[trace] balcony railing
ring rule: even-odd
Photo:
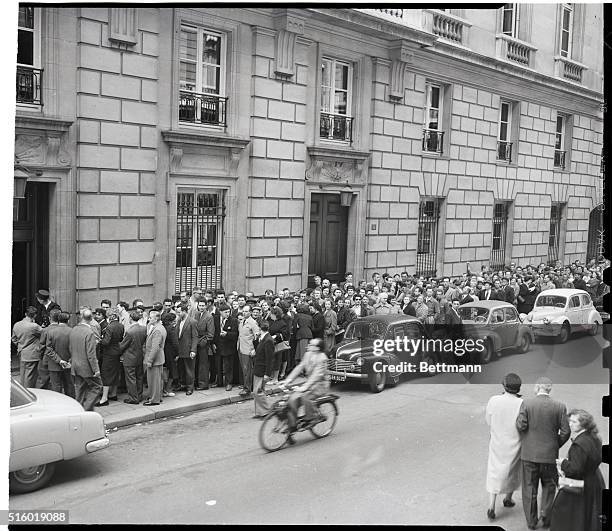
[[[500,160],[505,161],[509,163],[511,162],[512,152],[512,142],[498,141],[497,144],[497,159]]]
[[[532,67],[534,63],[534,58],[537,48],[530,44],[520,40],[504,34],[498,34],[496,37],[496,51],[499,58],[519,64],[526,67]]]
[[[41,91],[43,70],[24,66],[17,66],[16,77],[16,103],[39,105],[42,106],[42,93]]]
[[[578,83],[582,83],[583,77],[583,73],[587,68],[586,66],[570,59],[557,56],[559,57],[555,57],[555,77],[566,79]]]
[[[554,167],[558,168],[565,169],[566,165],[566,151],[562,150],[555,150],[554,157]]]
[[[444,132],[442,131],[433,130],[425,129],[423,132],[423,143],[422,147],[423,151],[428,152],[432,152],[440,154],[444,153],[443,152],[443,142]]]
[[[347,116],[321,112],[320,121],[320,138],[330,140],[341,141],[351,143],[352,141],[352,124],[353,118]]]
[[[378,12],[381,14],[402,19],[404,10],[402,9],[389,9],[381,8],[379,9],[374,9],[374,11]]]
[[[471,27],[471,23],[448,12],[436,10],[423,10],[423,28],[445,40],[457,44],[467,46],[469,28]]]
[[[180,91],[179,110],[179,121],[184,122],[211,125],[226,127],[226,110],[228,98],[213,94],[203,94],[187,91]]]

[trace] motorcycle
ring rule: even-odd
[[[297,386],[288,389],[281,387],[283,396],[271,405],[270,410],[263,420],[259,433],[259,442],[262,448],[269,452],[277,451],[283,447],[288,441],[290,434],[287,415],[288,409],[288,400],[291,393]],[[312,400],[317,410],[318,417],[313,420],[306,420],[303,415],[298,414],[296,432],[309,430],[316,439],[323,438],[329,435],[333,430],[337,421],[338,411],[336,400],[340,397],[334,394],[327,394]]]

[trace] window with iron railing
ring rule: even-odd
[[[440,210],[442,199],[439,198],[422,200],[419,205],[417,244],[416,275],[435,276],[437,271],[437,259],[439,228]]]
[[[444,132],[442,129],[444,90],[444,86],[431,83],[426,83],[426,96],[425,119],[423,135],[422,148],[424,152],[428,152],[442,154],[444,143]]]
[[[40,66],[40,9],[31,7],[20,7],[18,19],[18,40],[16,82],[16,100],[18,104],[42,105],[42,76],[43,72]]]
[[[188,291],[193,289],[196,285],[205,289],[216,289],[222,287],[222,268],[223,226],[225,215],[225,206],[222,192],[207,190],[181,190],[177,195],[176,255],[175,272],[175,292]]]
[[[349,63],[329,58],[323,58],[321,66],[321,88],[320,127],[320,139],[352,143],[353,119],[351,115],[352,103],[352,86],[353,68]]]
[[[498,136],[497,159],[503,161],[510,163],[512,159],[512,142],[510,141],[512,128],[512,103],[502,101],[500,104],[500,114],[498,132]]]
[[[560,203],[554,203],[551,205],[550,224],[548,250],[548,264],[554,266],[559,257],[560,240],[561,232],[561,227],[564,205]]]
[[[224,35],[207,30],[184,24],[180,27],[179,44],[179,122],[226,127],[227,105],[228,98],[224,96],[225,84],[225,74],[226,40]]]
[[[505,265],[505,260],[509,211],[510,202],[496,202],[494,205],[493,222],[492,243],[490,257],[490,267],[494,269],[502,269]]]
[[[554,167],[562,169],[566,169],[566,151],[565,147],[566,139],[566,116],[559,114],[558,113],[556,121],[555,147],[554,158]]]

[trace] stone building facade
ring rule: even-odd
[[[337,278],[351,270],[360,279],[379,271],[456,275],[483,264],[584,260],[595,231],[592,214],[601,206],[603,8],[596,4],[507,4],[500,10],[317,9],[102,7],[20,8],[20,34],[32,36],[31,47],[18,58],[15,183],[27,183],[24,199],[15,199],[16,248],[13,307],[22,306],[36,289],[48,287],[62,306],[97,305],[100,299],[154,301],[197,285],[263,293],[264,289],[301,288],[315,272]]]

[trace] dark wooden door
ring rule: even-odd
[[[310,230],[308,284],[313,286],[313,279],[316,274],[328,279],[332,282],[338,282],[344,280],[346,264],[348,207],[341,207],[339,195],[329,194],[313,194],[311,200]]]
[[[19,201],[19,206],[17,210],[17,218],[13,223],[12,289],[12,323],[22,319],[27,306],[35,302],[35,292],[39,289],[49,289],[49,184],[43,183],[28,182],[26,187],[25,198]]]

